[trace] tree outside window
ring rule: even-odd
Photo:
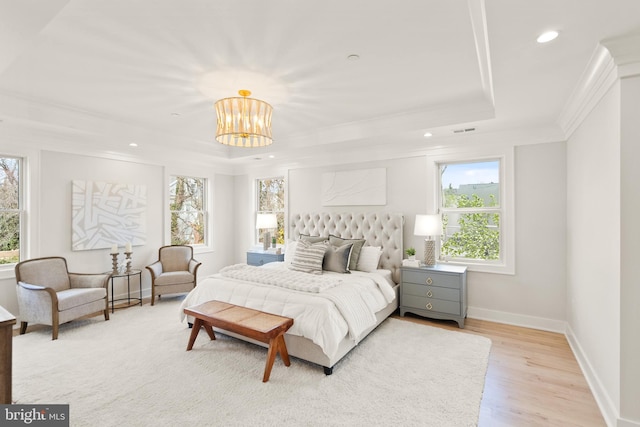
[[[182,176],[170,176],[170,202],[171,224],[171,245],[196,245],[205,244],[207,211],[205,210],[206,202],[206,180],[202,178],[198,178]]]
[[[8,157],[0,157],[0,264],[10,264],[20,262],[20,252],[21,226],[20,222],[21,216],[20,177],[20,171],[21,159]]]
[[[256,179],[257,199],[257,213],[276,214],[278,226],[276,230],[269,230],[272,236],[276,238],[276,243],[280,244],[284,244],[284,216],[285,204],[284,177],[274,177],[276,178]],[[256,241],[261,242],[264,234],[264,230],[257,230]]]
[[[440,208],[443,218],[443,238],[441,248],[441,254],[445,259],[458,260],[464,260],[497,261],[501,260],[501,228],[500,221],[502,213],[499,177],[500,177],[500,160],[485,161],[468,163],[444,163],[439,165],[440,171]]]

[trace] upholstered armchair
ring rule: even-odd
[[[52,326],[52,340],[58,339],[59,325],[81,317],[103,312],[105,320],[109,320],[107,284],[111,274],[95,274],[73,273],[68,272],[66,259],[61,257],[46,257],[28,260],[18,263],[15,267],[15,273],[17,284],[17,293],[21,324],[20,329],[20,334],[24,334],[29,323],[42,324]]]
[[[188,292],[196,286],[197,282],[197,271],[201,263],[193,259],[193,247],[185,245],[172,245],[170,246],[164,246],[159,249],[158,260],[146,267],[149,271],[151,275],[151,305],[154,305],[156,296],[175,293]]]

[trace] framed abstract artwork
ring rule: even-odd
[[[127,243],[134,245],[141,245],[146,243],[146,220],[147,190],[145,185],[110,183],[105,182],[72,180],[72,249],[76,251],[109,248],[115,245],[123,246]]]

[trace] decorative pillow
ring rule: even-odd
[[[299,240],[291,263],[288,267],[291,270],[305,272],[313,274],[322,274],[322,266],[325,253],[329,244],[328,241],[324,241],[316,243],[311,243],[303,240]]]
[[[326,271],[331,271],[339,273],[350,273],[349,268],[351,254],[354,243],[349,243],[338,247],[330,244],[326,250],[322,266],[322,269]]]
[[[296,249],[297,247],[298,241],[292,241],[288,242],[285,248],[284,257],[284,262],[288,267],[291,263],[295,254]]]
[[[328,239],[330,238],[323,236],[312,236],[308,235],[300,234],[298,239],[303,240],[312,243],[316,243],[326,241],[330,240]]]
[[[382,252],[382,248],[375,246],[364,246],[361,250],[359,259],[357,265],[357,270],[367,272],[372,272],[377,270],[379,262]]]
[[[329,237],[329,241],[332,245],[337,246],[341,246],[348,243],[352,243],[353,247],[351,251],[351,256],[349,264],[349,270],[357,270],[357,264],[360,254],[361,250],[364,245],[366,241],[365,239],[346,239],[331,235]]]

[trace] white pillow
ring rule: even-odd
[[[298,241],[292,241],[288,242],[285,248],[284,257],[284,261],[285,265],[289,266],[294,258],[297,245]]]
[[[328,240],[326,241],[315,243],[310,243],[303,240],[299,240],[291,264],[287,266],[291,270],[315,274],[322,274],[322,266],[325,253],[329,244]]]
[[[363,246],[361,250],[356,269],[360,271],[369,272],[377,271],[379,262],[382,252],[382,248],[375,246]]]

